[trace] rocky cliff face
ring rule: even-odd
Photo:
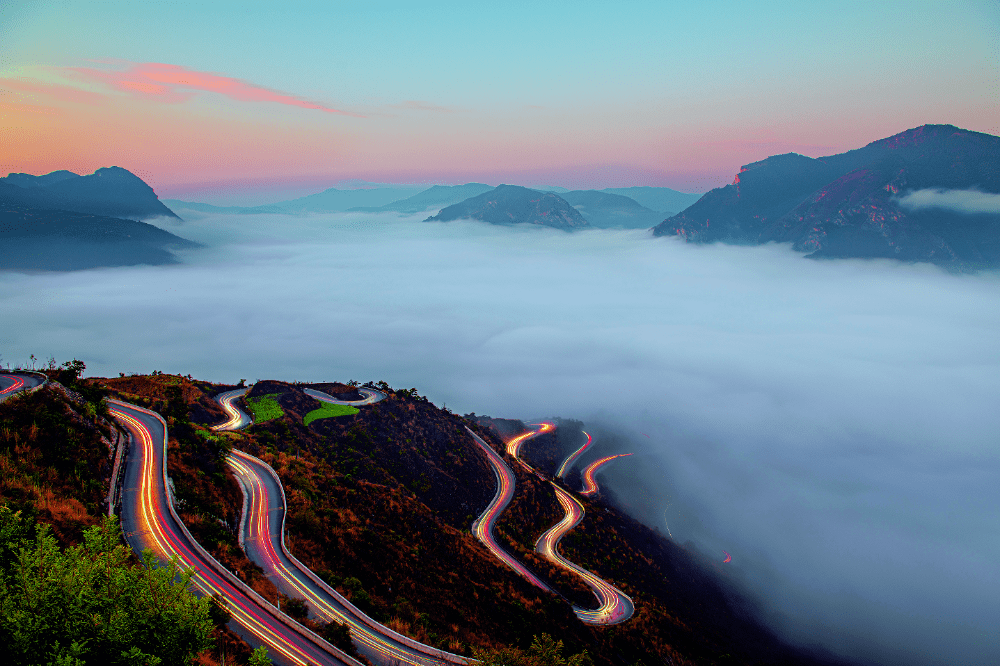
[[[791,243],[794,248],[816,257],[887,257],[916,261],[928,261],[959,269],[1000,266],[1000,211],[981,210],[972,212],[945,206],[908,206],[908,193],[929,190],[950,190],[1000,193],[1000,137],[967,131],[948,125],[927,125],[875,142],[857,150],[818,159],[792,154],[775,156],[742,167],[733,184],[713,190],[683,212],[664,221],[653,230],[656,235],[679,235],[692,242],[722,242],[756,244],[774,241]]]
[[[588,227],[588,223],[579,212],[564,199],[555,193],[538,191],[518,186],[501,185],[492,190],[443,209],[435,216],[429,217],[426,221],[449,221],[459,219],[473,219],[500,225],[506,225],[523,223],[541,225],[566,230]]]

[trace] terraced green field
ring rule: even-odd
[[[245,402],[252,413],[254,423],[262,423],[282,416],[284,412],[276,400],[278,393],[251,398],[246,398]]]
[[[343,405],[324,403],[322,407],[311,411],[304,416],[303,423],[307,426],[313,421],[320,419],[355,414],[359,412],[357,408],[347,405]]]

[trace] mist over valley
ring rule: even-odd
[[[952,275],[934,266],[883,260],[807,261],[786,246],[695,246],[674,238],[651,238],[646,230],[590,230],[573,233],[530,225],[496,226],[472,221],[432,222],[393,214],[217,215],[177,209],[183,220],[162,226],[205,247],[177,251],[181,265],[99,269],[66,273],[2,274],[0,297],[19,325],[7,330],[2,361],[18,363],[29,355],[84,358],[90,374],[173,372],[225,383],[271,379],[306,381],[384,380],[393,386],[413,386],[450,411],[526,419],[575,417],[595,434],[593,457],[631,451],[600,474],[619,503],[637,517],[717,561],[733,556],[718,573],[757,598],[767,618],[794,639],[870,663],[981,663],[997,654],[995,597],[1000,584],[990,564],[999,554],[995,539],[996,413],[1000,287],[995,273]]]

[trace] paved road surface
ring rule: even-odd
[[[196,570],[192,582],[197,592],[204,594],[220,594],[226,599],[235,624],[256,643],[267,645],[271,658],[278,662],[300,666],[310,664],[359,666],[358,662],[338,650],[307,630],[279,614],[276,609],[246,587],[196,543],[173,510],[172,501],[168,496],[168,483],[165,465],[166,431],[164,423],[154,412],[113,400],[110,412],[130,432],[132,443],[123,479],[121,527],[130,546],[139,553],[148,547],[159,561],[164,562],[176,556],[182,565]]]
[[[21,391],[31,389],[41,385],[46,381],[41,374],[31,373],[21,373],[14,371],[0,373],[0,402]]]
[[[418,642],[394,631],[370,618],[291,555],[284,544],[284,521],[286,501],[280,479],[271,467],[259,459],[242,451],[234,450],[229,463],[246,496],[246,509],[241,528],[244,549],[249,559],[263,568],[266,574],[285,595],[305,600],[316,619],[348,625],[359,652],[376,664],[427,666],[444,662],[459,664],[473,663],[469,659]],[[252,423],[252,418],[233,403],[249,389],[245,388],[221,393],[215,398],[227,413],[228,421],[213,428],[217,430],[236,430]],[[323,392],[306,389],[309,394],[318,399],[336,404],[365,405],[384,399],[386,395],[372,389],[361,389],[367,396],[361,401],[338,401]]]

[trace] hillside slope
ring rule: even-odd
[[[973,212],[943,205],[919,208],[908,205],[908,193],[933,190],[1000,194],[1000,137],[964,130],[948,125],[925,125],[841,154],[816,159],[796,154],[777,155],[742,167],[733,184],[710,191],[689,208],[654,227],[655,235],[677,235],[691,242],[722,242],[750,244],[785,242],[813,257],[882,257],[931,262],[958,269],[1000,266],[1000,210]]]

